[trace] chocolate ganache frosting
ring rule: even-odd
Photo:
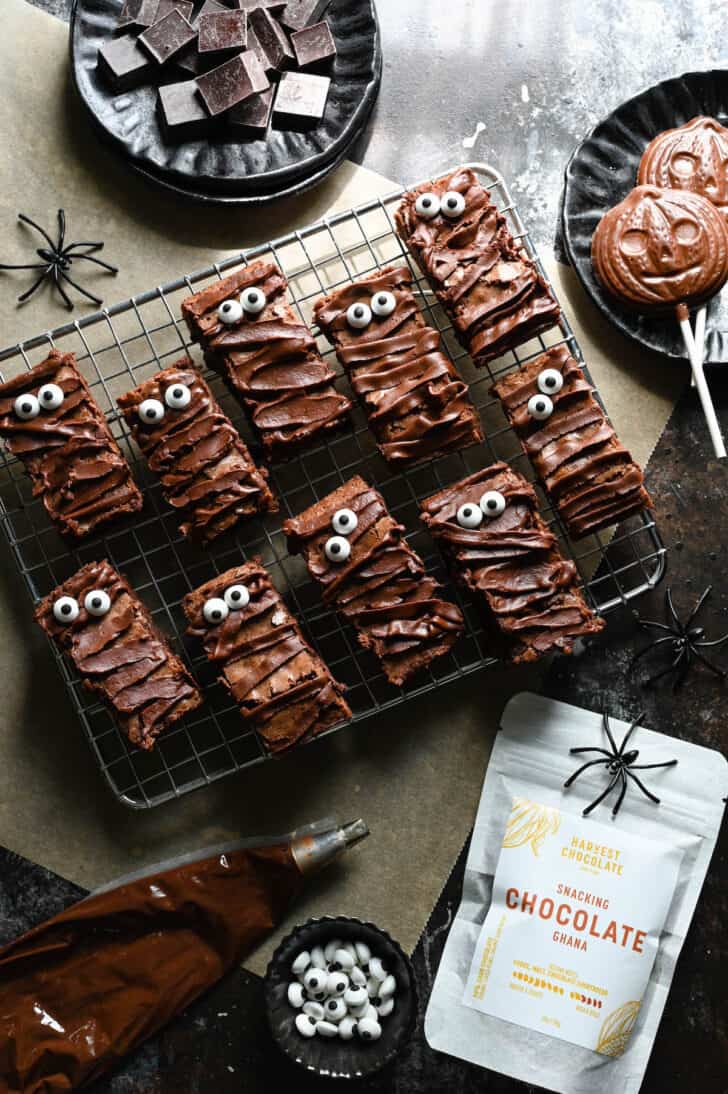
[[[344,687],[333,678],[327,667],[306,641],[297,623],[259,561],[253,560],[219,575],[184,597],[183,606],[190,625],[188,633],[202,641],[208,659],[220,669],[222,682],[238,705],[242,717],[257,733],[265,748],[271,752],[279,752],[304,741],[350,718],[351,712],[343,697]]]
[[[395,213],[397,232],[427,277],[442,304],[451,316],[457,335],[478,365],[483,365],[556,323],[560,314],[559,306],[535,265],[513,237],[506,222],[471,169],[461,168],[450,174],[407,193]]]
[[[516,663],[532,661],[551,651],[571,653],[575,637],[596,634],[606,625],[588,606],[578,586],[576,566],[562,557],[555,538],[538,511],[536,495],[531,484],[504,463],[497,463],[458,482],[422,502],[422,520],[448,558],[458,580],[476,595],[484,609],[495,647],[501,655]]]
[[[267,471],[257,468],[246,446],[188,357],[183,358],[117,400],[135,439],[153,472],[158,475],[167,501],[178,511],[182,532],[203,543],[208,543],[232,526],[241,518],[278,509],[267,481]]]
[[[86,688],[96,693],[106,704],[129,741],[145,750],[151,749],[157,736],[188,712],[202,705],[202,696],[182,661],[172,650],[166,638],[156,628],[147,609],[127,582],[108,561],[89,563],[45,597],[35,609],[35,620],[72,662]]]
[[[77,367],[74,355],[53,349],[45,360],[30,370],[0,385],[0,433],[9,452],[21,460],[32,481],[33,493],[41,498],[48,514],[62,533],[80,539],[118,516],[139,511],[142,507],[142,497],[128,466],[85,379]]]
[[[338,359],[348,372],[353,390],[362,401],[382,455],[391,464],[405,466],[483,441],[479,418],[468,394],[468,388],[441,347],[440,332],[427,325],[411,289],[412,275],[408,269],[390,267],[329,294],[315,305],[313,317],[321,330],[336,348]],[[352,311],[362,307],[364,323]]]
[[[342,426],[351,408],[350,400],[334,387],[335,373],[321,357],[312,333],[285,299],[287,280],[274,263],[258,261],[183,301],[182,312],[192,336],[203,348],[207,363],[222,374],[247,411],[268,456],[288,458],[306,444],[322,440],[327,433]]]
[[[357,630],[359,643],[378,657],[388,680],[398,685],[452,647],[464,627],[460,609],[439,596],[439,582],[425,573],[424,564],[403,538],[404,528],[392,518],[381,495],[357,475],[293,519],[285,521],[283,528],[293,552],[302,554],[312,576],[322,587],[324,600],[335,607]],[[344,534],[334,534],[345,527],[352,529]]]
[[[653,504],[644,486],[643,472],[620,441],[579,365],[565,345],[559,345],[506,375],[493,385],[492,391],[500,400],[509,422],[521,441],[524,450],[572,538],[577,539],[618,522]],[[542,398],[549,413],[533,412],[535,404]]]
[[[655,312],[673,310],[680,304],[695,306],[717,293],[728,278],[728,228],[721,212],[705,196],[685,190],[666,189],[650,186],[637,186],[621,202],[606,213],[598,224],[592,240],[592,261],[596,275],[609,292],[631,308]]]
[[[698,116],[681,126],[663,131],[650,142],[641,159],[638,172],[638,184],[665,188],[688,190],[702,195],[719,208],[724,215],[728,212],[728,130],[713,118]]]

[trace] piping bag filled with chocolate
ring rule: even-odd
[[[310,874],[368,835],[367,824],[359,820],[340,826],[331,821],[322,821],[280,838],[259,837],[188,856],[105,887],[0,949],[0,1094],[49,1094],[85,1086],[104,1074],[229,971],[276,926]]]

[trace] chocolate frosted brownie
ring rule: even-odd
[[[578,586],[578,576],[575,565],[561,556],[556,540],[538,511],[536,494],[529,483],[504,463],[496,463],[446,488],[422,502],[422,519],[433,537],[443,548],[459,581],[479,597],[498,652],[514,663],[533,661],[551,651],[571,653],[574,638],[595,634],[604,629],[604,621],[590,610]]]
[[[619,440],[578,364],[564,344],[550,350],[497,382],[493,388],[548,494],[552,499],[571,537],[576,539],[616,523],[631,514],[651,506],[651,499],[644,487],[643,473]]]
[[[73,663],[86,688],[96,693],[114,715],[119,726],[131,743],[145,750],[153,748],[156,737],[187,713],[202,705],[201,693],[181,660],[172,650],[167,639],[156,628],[147,609],[127,582],[108,561],[89,563],[42,600],[34,611],[36,621]]]
[[[407,268],[387,268],[374,275],[344,287],[318,301],[313,312],[319,328],[335,347],[340,361],[349,374],[353,390],[362,401],[383,458],[394,464],[405,466],[483,441],[480,421],[465,384],[442,349],[439,332],[427,325],[411,290],[412,276]]]
[[[117,400],[135,439],[146,458],[150,469],[158,475],[167,501],[179,512],[181,531],[200,542],[207,544],[243,517],[277,509],[277,503],[268,485],[267,472],[256,467],[246,446],[188,357],[183,358]]]
[[[323,360],[312,335],[285,299],[287,280],[273,263],[258,261],[183,301],[182,312],[193,338],[203,348],[208,365],[221,372],[246,409],[268,455],[274,458],[288,457],[305,445],[322,440],[327,433],[340,427],[351,408],[350,399],[336,391],[333,382],[335,374]]]
[[[505,221],[472,170],[462,167],[451,174],[406,193],[395,214],[397,232],[427,277],[442,304],[451,316],[457,335],[478,365],[483,365],[556,323],[560,314],[559,305],[533,262],[514,239]]]
[[[426,574],[422,561],[403,539],[404,528],[392,518],[380,493],[357,476],[294,518],[285,521],[283,528],[293,552],[302,554],[312,577],[323,587],[323,600],[337,609],[357,630],[359,643],[379,657],[387,680],[399,685],[450,648],[464,628],[460,609],[439,596],[440,587],[436,580]]]
[[[185,597],[183,607],[190,624],[188,632],[201,640],[209,660],[220,667],[220,679],[238,705],[242,716],[257,733],[268,752],[279,752],[319,734],[351,717],[351,712],[343,697],[344,687],[335,680],[325,664],[309,645],[262,565],[253,560],[219,575]]]
[[[32,481],[33,493],[41,497],[47,512],[63,534],[79,539],[118,516],[142,509],[142,496],[131,475],[130,469],[108,427],[104,415],[93,398],[87,382],[77,367],[74,355],[53,349],[43,362],[26,372],[0,385],[0,431],[8,450],[22,461]]]

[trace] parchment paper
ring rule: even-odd
[[[313,914],[355,914],[377,922],[412,949],[472,823],[487,758],[503,704],[515,690],[538,689],[543,667],[477,675],[382,717],[149,813],[133,813],[116,804],[104,786],[43,639],[32,623],[27,597],[5,543],[0,544],[0,640],[3,700],[0,716],[0,843],[89,888],[171,855],[257,832],[287,831],[324,814],[366,818],[373,835],[315,883],[281,930],[248,963],[260,973],[281,931]],[[0,218],[3,260],[25,262],[32,242],[14,223],[19,210],[49,226],[60,204],[66,209],[71,238],[104,238],[105,256],[122,268],[115,280],[101,273],[93,283],[109,304],[232,252],[314,221],[333,208],[345,208],[392,189],[394,183],[348,162],[311,195],[250,212],[193,207],[147,185],[96,141],[68,83],[66,26],[20,0],[3,0],[4,34],[0,43]],[[622,439],[645,461],[661,432],[685,375],[640,363],[580,298],[572,276],[550,261],[549,269],[576,319],[585,349]],[[67,312],[48,295],[18,311],[13,300],[28,283],[26,274],[0,276],[0,344],[5,345],[68,320]]]

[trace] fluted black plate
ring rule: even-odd
[[[301,191],[321,179],[338,165],[367,123],[380,86],[382,59],[374,0],[333,0],[326,12],[338,53],[331,72],[332,82],[324,118],[318,126],[303,133],[271,128],[265,140],[227,140],[222,138],[174,143],[165,141],[156,115],[157,89],[150,84],[122,94],[113,93],[97,69],[98,47],[112,34],[122,0],[74,0],[70,32],[71,64],[74,84],[100,135],[111,142],[135,168],[153,181],[200,201],[257,204]],[[184,75],[170,70],[164,82],[185,79]]]
[[[592,235],[601,217],[614,205],[621,201],[635,184],[639,162],[648,143],[660,132],[683,124],[698,115],[708,115],[728,125],[728,70],[714,70],[686,74],[657,84],[624,103],[600,123],[575,151],[566,168],[562,218],[563,238],[567,254],[586,290],[598,307],[624,334],[645,347],[671,357],[682,358],[686,356],[678,324],[669,317],[655,317],[636,314],[624,308],[604,290],[595,277],[590,256]],[[727,291],[710,303],[707,322],[706,363],[724,363],[728,361],[728,295]]]

